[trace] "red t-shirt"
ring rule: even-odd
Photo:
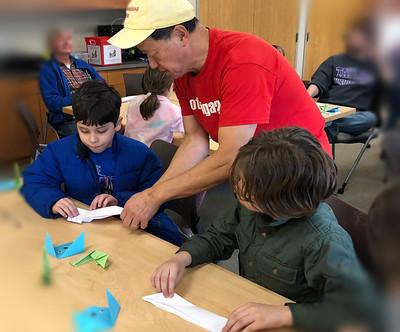
[[[308,94],[300,78],[284,57],[265,41],[255,36],[244,33],[225,31],[217,29],[209,29],[209,49],[206,61],[200,72],[196,76],[189,73],[175,81],[175,90],[181,106],[183,116],[194,115],[199,123],[212,139],[218,142],[218,129],[222,127],[252,124],[257,124],[256,134],[261,131],[290,126],[298,126],[307,129],[319,140],[325,151],[331,155],[331,149],[324,128],[325,122],[316,104]]]

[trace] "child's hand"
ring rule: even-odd
[[[255,303],[249,303],[242,306],[235,310],[229,315],[227,325],[223,328],[222,332],[231,332],[244,331],[248,332],[291,326],[293,325],[293,318],[289,307],[282,305],[271,305]]]
[[[62,198],[55,203],[52,208],[52,213],[55,214],[59,214],[65,218],[71,217],[75,217],[79,215],[77,208],[71,199],[67,198]]]
[[[192,258],[188,252],[182,251],[177,254],[171,259],[167,261],[158,267],[151,276],[151,280],[152,286],[163,293],[164,297],[173,297],[175,288],[180,281],[184,273],[186,266],[190,265]]]
[[[95,210],[95,209],[109,206],[113,206],[118,205],[118,202],[116,198],[111,195],[107,194],[101,194],[97,196],[96,196],[90,205],[90,210]]]

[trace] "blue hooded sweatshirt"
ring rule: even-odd
[[[24,182],[21,193],[34,210],[44,218],[57,218],[61,216],[52,213],[52,206],[61,198],[70,197],[89,205],[96,196],[103,193],[101,187],[96,169],[88,150],[80,140],[79,136],[75,134],[49,144],[36,160],[23,173]],[[161,176],[163,169],[158,157],[144,144],[116,133],[111,148],[114,168],[113,173],[113,189],[112,194],[118,201],[118,206],[124,206],[126,202],[131,196],[152,186]],[[160,209],[150,221],[146,231],[177,245],[181,245],[181,238],[178,228],[164,212]]]

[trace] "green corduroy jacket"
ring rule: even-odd
[[[232,214],[215,220],[204,234],[196,235],[183,245],[180,250],[189,252],[192,258],[191,267],[207,262],[229,258],[235,249],[239,249],[240,275],[290,299],[297,303],[288,303],[293,316],[294,326],[300,329],[315,331],[331,331],[344,324],[362,321],[370,322],[375,316],[374,304],[377,303],[374,288],[369,278],[360,265],[356,256],[350,236],[338,223],[332,210],[327,204],[321,203],[318,208],[311,216],[285,221],[276,221],[263,214],[250,211],[239,204]]]

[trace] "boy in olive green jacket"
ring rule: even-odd
[[[304,129],[292,127],[280,129],[262,134],[241,148],[231,168],[230,181],[240,203],[232,214],[213,223],[206,233],[195,236],[182,246],[174,257],[156,269],[152,277],[152,285],[167,296],[173,296],[174,289],[181,279],[186,267],[192,267],[202,263],[229,258],[235,249],[239,249],[240,275],[297,302],[280,306],[257,303],[248,303],[231,313],[222,332],[253,331],[289,326],[312,331],[333,331],[342,326],[364,325],[374,320],[374,311],[372,305],[376,304],[373,288],[356,257],[350,236],[338,223],[330,207],[322,201],[334,193],[336,182],[336,169],[333,161],[322,149],[317,140]]]

